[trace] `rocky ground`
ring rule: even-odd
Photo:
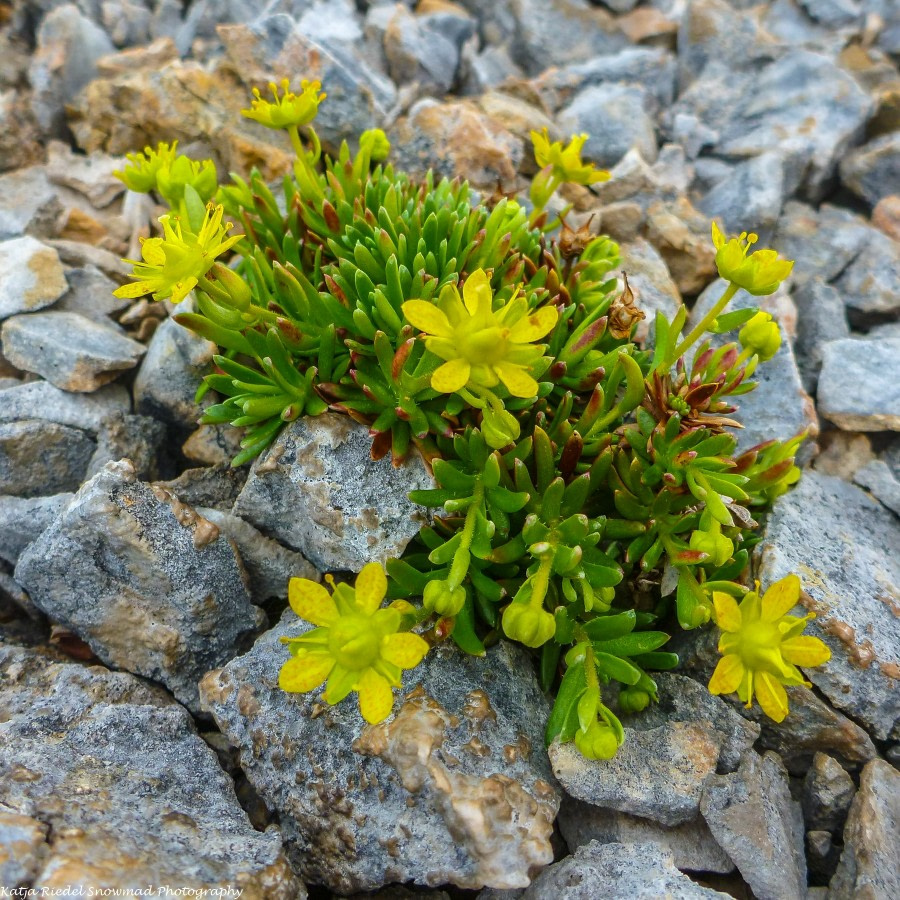
[[[421,0],[417,4],[342,0],[18,0],[0,5],[0,886],[235,889],[253,898],[353,896],[558,900],[607,897],[897,898],[900,894],[900,158],[900,7],[895,0]],[[319,78],[329,94],[316,125],[331,146],[374,125],[388,130],[399,166],[465,176],[483,191],[520,189],[533,168],[527,131],[545,126],[557,137],[587,131],[586,156],[614,173],[608,184],[568,190],[577,214],[620,241],[628,279],[644,309],[701,308],[718,294],[707,222],[716,215],[729,230],[753,229],[797,265],[786,290],[764,300],[788,338],[742,406],[742,446],[811,429],[804,479],[770,514],[756,558],[762,584],[799,572],[833,661],[810,674],[814,687],[789,689],[792,713],[780,727],[704,690],[716,654],[710,634],[681,637],[682,670],[660,678],[661,705],[626,720],[627,742],[612,763],[587,762],[570,745],[542,750],[547,705],[519,649],[499,645],[482,661],[442,648],[411,673],[391,721],[366,730],[356,710],[278,691],[286,579],[397,554],[419,523],[404,493],[429,478],[418,462],[398,471],[369,459],[366,433],[339,416],[294,424],[253,468],[228,469],[236,438],[227,430],[198,426],[194,394],[213,348],[173,323],[163,306],[111,297],[158,209],[111,177],[125,153],[164,138],[228,171],[283,172],[288,148],[238,113],[252,87],[283,76]]]

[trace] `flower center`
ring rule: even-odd
[[[757,670],[765,670],[767,662],[771,660],[772,653],[779,649],[781,641],[781,634],[776,624],[759,621],[747,625],[741,630],[740,639],[740,653],[745,663],[749,668]]]
[[[349,670],[358,671],[368,668],[379,658],[382,634],[374,627],[370,617],[359,615],[347,615],[340,618],[329,630],[329,652],[338,664]]]
[[[509,328],[495,327],[481,328],[470,334],[463,334],[459,336],[459,346],[461,355],[472,365],[491,365],[505,359],[507,354]]]

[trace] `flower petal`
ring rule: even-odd
[[[324,698],[327,703],[334,705],[342,701],[356,687],[360,673],[355,670],[349,670],[338,664],[335,664],[328,678]]]
[[[716,623],[722,631],[733,633],[739,632],[742,622],[742,615],[737,603],[732,596],[723,592],[713,591],[713,600],[716,616]]]
[[[534,341],[543,337],[551,331],[558,321],[558,310],[554,307],[544,306],[519,321],[510,328],[509,339],[516,343],[526,343]]]
[[[483,269],[479,269],[469,275],[463,286],[463,297],[466,308],[472,317],[479,313],[490,313],[492,306],[492,295],[489,278]]]
[[[720,659],[707,687],[712,694],[726,694],[736,691],[745,674],[745,667],[739,655],[735,654],[729,654]]]
[[[359,680],[358,688],[360,712],[365,720],[371,724],[377,724],[385,720],[390,714],[393,704],[393,695],[390,685],[386,679],[373,669],[369,668],[365,670]]]
[[[801,583],[799,578],[795,575],[791,574],[772,584],[766,591],[761,599],[761,621],[772,623],[788,613],[797,605],[800,595]]]
[[[387,592],[387,581],[384,569],[379,562],[370,562],[359,572],[355,583],[356,601],[358,608],[362,611],[370,614],[379,608]]]
[[[766,672],[757,672],[755,680],[755,691],[756,697],[764,713],[776,722],[782,722],[788,713],[788,700],[786,692],[782,684],[774,677]]]
[[[316,689],[325,681],[335,664],[333,658],[325,653],[308,652],[299,654],[292,657],[284,663],[279,674],[279,685],[281,689],[288,692],[305,693]]]
[[[463,359],[457,358],[444,363],[433,374],[431,380],[432,388],[442,393],[452,393],[464,387],[469,379],[471,368],[469,363]]]
[[[125,299],[134,299],[153,292],[154,288],[154,284],[146,281],[139,281],[126,284],[113,291],[114,296]]]
[[[406,632],[390,635],[383,640],[381,656],[388,662],[404,669],[411,669],[418,665],[427,653],[429,648],[428,643],[418,635]]]
[[[821,665],[831,659],[831,649],[821,640],[813,636],[801,635],[784,640],[781,645],[781,649],[784,659],[793,664],[808,667]]]
[[[504,361],[499,361],[493,365],[494,370],[500,379],[513,396],[521,398],[528,398],[535,397],[538,390],[538,383],[525,369],[515,364]]]
[[[328,626],[338,619],[338,611],[332,597],[322,585],[305,578],[291,578],[289,584],[289,601],[292,609],[300,617],[316,626]]]
[[[720,229],[715,221],[712,221],[711,229],[712,239],[715,249],[720,249],[725,244],[726,240],[725,236]]]
[[[450,338],[453,336],[453,330],[446,315],[432,303],[421,300],[410,300],[402,303],[402,310],[407,321],[419,330],[427,334]]]

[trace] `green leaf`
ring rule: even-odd
[[[596,649],[598,645],[594,644],[595,650],[594,654],[597,670],[612,679],[624,684],[633,685],[637,683],[642,674],[640,670],[629,662],[619,657]]]
[[[607,653],[621,657],[629,657],[647,653],[657,649],[669,640],[669,635],[661,632],[651,631],[635,632],[610,640],[592,642],[596,651]]]
[[[557,736],[564,742],[573,739],[577,726],[577,704],[587,687],[585,669],[583,660],[570,666],[564,675],[546,726],[545,735],[545,742],[548,747]]]
[[[613,615],[599,616],[584,624],[583,628],[588,637],[593,641],[609,640],[623,636],[632,632],[636,623],[636,614],[634,610],[629,610]]]

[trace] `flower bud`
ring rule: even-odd
[[[502,624],[503,630],[507,637],[533,648],[543,645],[554,636],[556,629],[555,617],[549,612],[541,607],[533,607],[528,603],[511,603],[504,612],[502,618]]]
[[[362,148],[368,145],[370,159],[374,162],[379,162],[383,161],[388,157],[391,147],[390,143],[384,131],[380,129],[371,129],[362,133],[360,137],[360,147]]]
[[[720,532],[696,530],[691,536],[689,544],[690,548],[707,554],[710,559],[706,560],[718,567],[724,565],[732,556],[734,552],[734,542]]]
[[[519,437],[520,431],[518,422],[513,415],[504,409],[495,410],[487,407],[483,412],[481,430],[487,444],[493,449],[501,449]]]
[[[650,701],[650,696],[648,692],[637,688],[627,688],[620,691],[618,698],[619,708],[624,713],[634,713],[639,712],[646,708]]]
[[[575,736],[575,743],[577,748],[583,756],[589,759],[612,759],[615,755],[619,746],[615,735],[609,726],[595,721],[590,725],[586,731],[579,730]]]
[[[739,339],[743,348],[750,350],[759,357],[760,361],[767,361],[775,355],[781,344],[781,335],[778,325],[769,313],[763,312],[758,312],[749,320],[739,332]]]
[[[235,308],[242,311],[249,308],[251,301],[251,291],[249,286],[243,278],[234,270],[223,264],[216,262],[207,274],[207,278],[217,284],[228,298]]]
[[[465,603],[467,593],[461,585],[451,590],[446,580],[431,580],[426,586],[423,593],[423,602],[426,608],[442,616],[450,617],[458,615]]]
[[[161,166],[156,174],[157,190],[172,205],[179,203],[184,195],[185,185],[190,184],[198,194],[202,202],[206,203],[215,195],[218,185],[216,170],[211,160],[196,161],[180,154],[168,163]]]

